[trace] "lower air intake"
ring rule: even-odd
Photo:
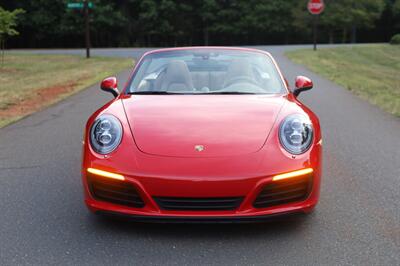
[[[161,209],[165,210],[188,211],[202,211],[225,210],[234,210],[238,208],[242,201],[244,197],[234,197],[212,198],[192,198],[170,197],[154,197],[154,199],[157,203]]]
[[[124,181],[114,180],[102,177],[97,177],[88,176],[88,182],[90,190],[94,198],[98,200],[104,201],[116,204],[123,205],[131,207],[140,208],[144,207],[144,203],[140,196],[132,185]]]
[[[305,176],[302,176],[291,179],[282,180],[270,183],[269,185],[266,185],[257,197],[253,204],[254,208],[264,208],[289,203],[305,200],[308,196],[310,192],[312,183],[312,178],[309,174]]]

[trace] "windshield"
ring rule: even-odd
[[[285,92],[281,79],[275,66],[269,56],[256,52],[237,50],[209,49],[189,49],[187,50],[180,50],[160,52],[147,55],[142,61],[135,74],[126,93],[133,94],[212,94],[275,94]]]

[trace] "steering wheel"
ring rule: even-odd
[[[250,77],[246,76],[237,76],[232,78],[225,83],[224,88],[225,88],[233,84],[241,82],[250,83],[254,85],[259,86],[259,84],[254,80]]]

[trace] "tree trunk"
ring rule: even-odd
[[[352,25],[351,41],[351,43],[356,43],[357,41],[357,29],[356,25]]]
[[[204,30],[204,45],[207,46],[208,46],[209,42],[209,34],[208,27],[205,27]]]
[[[332,44],[334,43],[334,34],[333,30],[330,30],[329,33],[329,43]]]
[[[147,47],[151,47],[152,43],[151,45],[151,38],[150,34],[147,34],[146,38],[147,37],[146,39],[147,43]]]
[[[2,37],[0,40],[1,54],[1,68],[3,68],[4,64],[4,59],[5,41]]]
[[[347,39],[347,28],[345,27],[343,28],[342,37],[342,43],[346,43]]]

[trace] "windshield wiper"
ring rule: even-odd
[[[166,91],[134,91],[132,92],[128,92],[128,94],[140,94],[144,95],[149,94],[155,94],[159,95],[168,94],[177,94],[179,93],[175,93]]]
[[[248,92],[232,91],[222,91],[220,92],[213,92],[201,93],[204,94],[258,94],[253,92]]]
[[[165,95],[169,94],[182,95],[186,94],[195,95],[201,95],[222,94],[256,94],[258,93],[250,92],[231,91],[211,92],[186,92],[180,93],[180,92],[160,91],[131,91],[133,92],[128,92],[128,94],[137,95]]]

